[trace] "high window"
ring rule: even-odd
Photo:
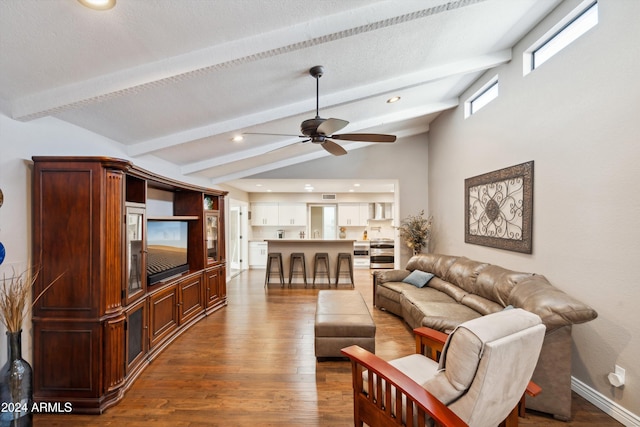
[[[465,103],[465,118],[467,118],[474,114],[489,103],[498,97],[499,91],[498,77],[497,75],[471,96]]]
[[[546,34],[527,50],[523,53],[524,75],[525,75],[537,68],[592,28],[598,23],[598,1],[588,0],[582,3]]]

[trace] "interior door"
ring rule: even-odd
[[[245,269],[246,249],[245,239],[246,221],[246,215],[247,207],[238,202],[231,200],[229,208],[228,225],[229,229],[228,244],[229,254],[228,258],[229,264],[229,274],[231,278]]]

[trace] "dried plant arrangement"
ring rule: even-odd
[[[421,252],[427,243],[431,235],[431,230],[433,217],[424,218],[424,210],[421,210],[418,215],[410,215],[402,220],[400,226],[396,227],[399,231],[401,238],[409,248],[411,248],[414,254],[417,254]]]
[[[28,304],[34,284],[38,276],[38,270],[32,267],[30,267],[19,273],[13,268],[10,278],[5,273],[2,278],[2,283],[0,286],[0,320],[5,326],[8,332],[21,332],[23,321],[27,313],[26,308]],[[54,279],[33,301],[34,305],[39,299],[62,275]]]

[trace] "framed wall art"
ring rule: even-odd
[[[465,179],[465,242],[523,253],[532,253],[533,178],[534,161],[524,163]]]

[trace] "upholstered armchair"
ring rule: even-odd
[[[545,329],[538,315],[519,309],[511,309],[480,317],[461,324],[449,336],[427,328],[416,328],[416,354],[386,362],[358,346],[345,347],[341,353],[351,360],[354,395],[354,425],[361,427],[365,423],[370,426],[459,426],[488,427],[517,425],[519,408],[528,385],[531,395],[539,392],[535,385],[529,383],[541,350]]]

